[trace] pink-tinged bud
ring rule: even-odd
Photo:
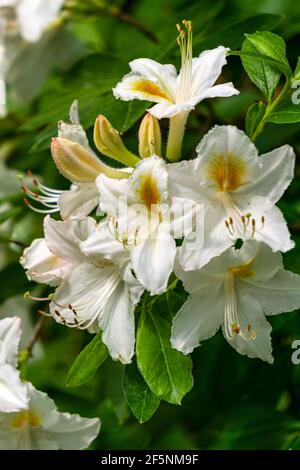
[[[57,167],[61,174],[72,182],[75,183],[93,183],[100,173],[103,173],[112,178],[125,178],[129,176],[123,172],[110,167],[101,162],[92,151],[90,151],[79,144],[63,138],[57,137],[52,140],[51,148],[52,156]]]
[[[153,155],[161,156],[161,135],[160,126],[158,120],[148,112],[143,119],[140,126],[139,133],[139,153],[141,158],[145,158],[149,157]]]
[[[102,154],[107,156],[130,167],[135,167],[139,160],[139,158],[132,153],[126,148],[120,135],[118,131],[112,127],[110,123],[103,115],[99,115],[96,120],[94,128],[94,141],[97,148]]]

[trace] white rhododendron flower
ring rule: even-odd
[[[253,241],[246,241],[240,250],[230,248],[220,256],[215,258],[202,269],[186,272],[178,265],[175,271],[190,296],[176,315],[173,324],[171,341],[174,348],[186,354],[191,352],[200,342],[213,336],[221,326],[226,340],[240,353],[252,358],[257,357],[269,363],[273,362],[270,332],[271,327],[264,315],[271,315],[294,310],[300,307],[300,276],[291,272],[284,270],[280,252],[274,253],[266,244]]]
[[[180,257],[180,262],[185,270],[201,268],[215,256],[219,255],[234,243],[238,239],[246,240],[253,239],[267,243],[275,251],[288,251],[294,246],[282,213],[275,205],[290,183],[293,177],[295,158],[294,150],[288,144],[259,157],[256,147],[243,132],[232,126],[215,126],[202,140],[197,148],[198,157],[194,160],[168,165],[168,170],[171,195],[205,205],[204,243],[197,249],[194,245],[192,250],[189,246],[189,235],[184,241]],[[203,230],[202,226],[194,229]]]
[[[130,257],[133,269],[138,279],[145,288],[149,290],[151,294],[159,294],[166,290],[169,277],[173,269],[176,252],[176,245],[173,234],[175,224],[182,221],[183,212],[176,213],[169,202],[168,176],[166,163],[159,157],[153,156],[144,159],[137,165],[130,178],[119,181],[102,175],[97,178],[97,182],[100,194],[100,208],[112,218],[116,236],[130,251]],[[192,212],[192,205],[188,205],[187,218]],[[121,204],[124,197],[124,205]]]
[[[23,61],[27,63],[29,59],[36,57],[37,51],[36,42],[41,46],[41,50],[45,46],[47,41],[43,44],[47,29],[48,31],[56,23],[65,0],[0,0],[0,117],[5,117],[7,113],[6,104],[6,82],[11,85],[14,91],[22,89],[21,82],[27,84],[27,96],[33,96],[40,85],[40,71],[35,75],[32,71],[35,64],[30,61],[31,65],[31,83],[27,83],[27,75],[23,67],[21,71],[18,64]],[[27,99],[17,92],[17,94],[21,100]],[[48,66],[46,61],[43,66],[46,70]]]
[[[56,20],[65,1],[66,0],[0,0],[0,7],[9,7],[13,8],[16,16],[17,26],[22,37],[25,41],[32,42],[36,42],[40,40],[45,30]]]
[[[36,390],[31,383],[26,382],[24,386],[28,392],[29,398],[29,402],[26,409],[18,412],[0,413],[0,450],[79,450],[86,449],[98,435],[100,428],[100,420],[96,418],[91,419],[87,418],[83,418],[76,414],[62,413],[58,411],[53,400],[49,398],[46,394]]]
[[[47,284],[58,286],[53,296],[50,305],[50,312],[56,321],[70,327],[77,328],[88,328],[95,332],[99,327],[103,331],[102,340],[107,346],[112,358],[128,364],[133,356],[135,339],[134,324],[134,308],[139,300],[143,290],[131,271],[127,253],[122,244],[117,242],[111,235],[105,222],[96,227],[96,223],[92,218],[68,219],[63,222],[54,220],[47,216],[44,222],[45,239],[35,240],[29,248],[25,250],[21,262],[27,271],[29,278]],[[98,252],[94,254],[93,246],[96,233],[97,244],[102,241],[109,253],[108,257]]]
[[[22,383],[20,379],[20,375],[16,368],[18,361],[18,350],[21,334],[21,320],[17,316],[0,320],[0,412],[16,412],[26,408],[28,404],[28,399],[26,387]],[[1,437],[0,439],[0,447],[1,445]]]
[[[163,65],[151,59],[144,58],[134,60],[129,63],[131,70],[113,90],[114,96],[126,101],[134,99],[144,100],[157,103],[147,111],[159,119],[164,118],[170,118],[170,127],[166,154],[169,160],[175,161],[180,159],[182,143],[187,119],[189,114],[197,104],[206,98],[223,97],[228,97],[239,94],[231,82],[215,85],[221,73],[223,66],[227,63],[226,58],[229,49],[222,46],[202,52],[199,57],[193,58],[192,43],[192,22],[183,20],[185,31],[178,24],[179,36],[177,40],[181,51],[181,69],[178,75],[175,66],[167,63]]]
[[[188,113],[195,108],[196,104],[206,98],[217,97],[226,97],[238,94],[232,83],[214,85],[221,73],[223,67],[226,63],[226,55],[229,49],[222,46],[202,52],[199,57],[193,59],[192,50],[192,31],[190,22],[184,22],[188,32],[180,30],[178,41],[181,49],[182,65],[178,75],[175,67],[170,64],[163,65],[151,59],[144,58],[134,60],[129,64],[131,71],[113,90],[115,97],[126,101],[136,99],[158,103],[148,111],[158,118],[169,118],[181,113]]]

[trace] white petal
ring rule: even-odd
[[[226,341],[241,354],[246,355],[251,358],[259,358],[266,362],[273,363],[271,339],[271,326],[265,318],[260,305],[254,298],[239,292],[237,297],[238,307],[238,316],[240,325],[243,332],[247,332],[247,329],[250,324],[251,331],[256,331],[256,338],[254,339],[246,338],[248,339],[243,338],[240,334],[236,334],[231,340]]]
[[[128,288],[124,282],[120,280],[114,291],[108,300],[102,315],[99,319],[99,327],[103,330],[102,339],[108,348],[111,357],[115,360],[119,360],[125,364],[130,363],[134,352],[135,337],[134,314],[134,305],[131,300]]]
[[[57,411],[55,404],[46,394],[36,390],[31,384],[27,384],[30,395],[30,408],[37,413],[41,420],[41,425],[44,432],[42,436],[44,442],[48,440],[52,444],[49,448],[56,448],[62,450],[81,450],[87,448],[90,444],[98,435],[100,428],[100,420],[97,418],[92,419],[82,418],[76,414],[72,415],[68,413],[61,413]],[[39,430],[33,430],[34,437],[38,442],[39,434]],[[44,446],[41,446],[42,442],[40,442],[39,449],[44,450]]]
[[[188,112],[186,113],[188,113],[195,108],[195,105],[191,102],[186,102],[173,104],[169,102],[165,101],[162,102],[157,104],[152,107],[153,108],[148,109],[148,112],[154,116],[159,119],[164,118],[170,118],[180,113]]]
[[[168,178],[167,167],[163,159],[155,155],[148,158],[143,159],[137,164],[135,169],[128,181],[130,190],[129,195],[128,193],[130,203],[144,203],[140,196],[140,192],[141,186],[145,178],[149,177],[154,184],[150,187],[154,186],[155,190],[157,191],[159,196],[159,200],[158,204],[168,203]]]
[[[204,221],[204,229],[198,225],[194,229],[194,233],[189,234],[185,238],[180,251],[180,263],[185,271],[199,269],[206,265],[212,258],[218,256],[233,244],[233,242],[228,235],[228,232],[225,225],[225,217],[223,207],[219,204],[209,205],[205,206]],[[199,240],[196,244],[194,240]]]
[[[120,275],[119,268],[107,261],[101,265],[96,266],[87,262],[83,262],[74,268],[66,280],[57,289],[53,300],[50,305],[50,310],[55,320],[60,323],[75,327],[79,325],[84,328],[94,324],[100,318],[104,311],[107,303],[117,287],[120,280]]]
[[[60,281],[64,276],[68,270],[68,266],[67,263],[57,256],[53,255],[47,247],[45,239],[35,239],[29,247],[25,249],[19,263],[27,270],[27,275],[30,280],[33,280],[39,283],[43,283],[51,285],[58,285]]]
[[[273,251],[280,251],[285,252],[290,250],[296,245],[291,239],[287,224],[282,213],[278,207],[274,206],[265,212],[263,208],[263,198],[253,198],[251,205],[255,207],[255,209],[249,208],[249,211],[256,220],[256,230],[253,238],[258,241],[266,243],[271,247]],[[261,222],[261,217],[264,216],[264,223]],[[261,206],[263,210],[259,210]]]
[[[64,219],[68,218],[72,216],[81,217],[89,215],[97,206],[99,203],[99,198],[100,198],[98,190],[95,184],[82,184],[75,186],[73,184],[71,189],[63,192],[59,199],[58,204],[62,218]]]
[[[125,249],[122,243],[118,242],[115,238],[108,224],[108,220],[99,224],[86,240],[80,246],[81,250],[85,255],[99,259],[103,258],[111,260],[117,264],[122,265],[125,261],[129,259],[129,255],[128,250]]]
[[[168,164],[167,166],[170,197],[174,197],[185,198],[185,199],[201,203],[205,202],[205,198],[201,191],[201,188],[199,182],[198,175],[195,174],[195,163],[199,161],[194,159],[189,161],[184,161],[177,163]]]
[[[236,192],[237,195],[254,195],[267,197],[271,202],[276,203],[281,197],[293,178],[295,161],[295,154],[292,148],[288,145],[285,145],[268,153],[260,156],[261,168],[260,174],[258,175],[256,179],[251,182],[245,187],[238,188]]]
[[[215,334],[223,322],[224,313],[223,296],[220,290],[221,286],[211,285],[199,289],[191,295],[179,311],[173,321],[171,339],[171,343],[174,348],[186,354],[192,352],[194,348],[198,346],[200,342],[209,338]],[[195,277],[195,284],[197,281],[197,274]]]
[[[207,264],[203,268],[195,270],[191,270],[187,271],[183,269],[179,262],[180,256],[177,256],[175,261],[174,270],[175,275],[181,280],[186,291],[191,294],[197,294],[197,291],[200,289],[210,288],[212,285],[219,286],[223,283],[223,275],[226,271],[223,265],[223,260],[226,253],[225,253],[220,257],[215,257]]]
[[[201,93],[209,88],[211,88],[218,78],[220,76],[223,66],[227,63],[226,56],[229,49],[222,46],[220,46],[214,49],[203,51],[198,58],[193,58],[192,69],[192,84],[190,92],[191,97],[197,94]]]
[[[49,1],[41,0],[23,0],[17,4],[17,12],[21,30],[21,33],[24,39],[30,42],[37,42],[41,37],[44,31],[55,19],[58,15],[61,8],[65,0],[53,0]]]
[[[242,283],[244,291],[260,303],[264,313],[268,315],[279,314],[279,313],[292,311],[300,307],[300,276],[296,274],[280,268],[273,277],[264,281],[258,280],[255,278],[250,278],[244,279]],[[268,261],[271,262],[271,255]]]
[[[195,95],[191,98],[189,102],[194,106],[201,101],[207,98],[224,97],[230,97],[236,95],[240,93],[236,88],[235,90],[233,83],[231,82],[230,82],[222,84],[216,85],[203,91],[203,92]]]
[[[174,89],[177,75],[175,67],[172,65],[163,65],[150,59],[138,59],[133,61],[129,64],[131,68],[132,72],[126,75],[117,85],[113,90],[114,95],[116,98],[120,98],[126,101],[133,99],[138,99],[156,102],[174,102]]]
[[[283,268],[282,257],[281,252],[276,252],[274,253],[270,247],[264,243],[259,243],[254,240],[250,240],[243,243],[242,247],[238,250],[232,249],[225,253],[222,258],[222,261],[226,269],[236,266],[246,265],[250,263],[255,273],[255,278],[248,278],[262,284],[266,281],[270,280],[278,271]]]
[[[234,126],[229,125],[223,126],[216,125],[206,134],[198,145],[196,150],[200,158],[198,162],[198,170],[203,169],[203,165],[207,163],[215,156],[226,154],[232,154],[237,157],[240,157],[248,165],[253,164],[253,160],[257,165],[259,161],[256,147],[245,133]]]
[[[102,174],[97,177],[96,182],[100,195],[100,208],[105,212],[111,215],[116,216],[120,208],[121,200],[125,201],[128,194],[129,184],[127,179],[116,179],[110,178]]]
[[[173,269],[174,261],[176,253],[176,244],[173,238],[170,234],[168,225],[161,224],[158,231],[157,236],[143,240],[136,247],[131,250],[131,258],[133,269],[140,283],[153,295],[162,293],[166,290],[169,277]]]
[[[65,220],[63,222],[54,220],[49,216],[47,216],[44,221],[45,240],[50,251],[57,256],[72,263],[84,260],[84,256],[80,251],[79,244],[86,239],[96,226],[94,219],[88,217],[75,219],[75,218]]]
[[[16,412],[27,407],[28,403],[27,389],[20,381],[19,373],[14,367],[9,364],[0,365],[0,411],[8,413],[12,412]]]
[[[16,367],[17,365],[17,359],[19,344],[21,336],[21,319],[18,317],[11,317],[0,320],[0,364],[8,363]]]

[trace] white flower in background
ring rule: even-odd
[[[44,222],[45,239],[35,240],[29,248],[25,250],[20,262],[27,270],[28,277],[38,282],[58,286],[52,297],[50,305],[50,312],[56,321],[70,327],[83,329],[87,328],[94,332],[100,328],[103,332],[102,337],[103,341],[107,346],[112,358],[128,364],[134,353],[135,332],[134,327],[134,308],[142,295],[143,289],[133,275],[128,262],[128,255],[122,244],[117,242],[110,233],[105,222],[96,227],[95,221],[91,218],[76,219],[72,218],[63,222],[54,220],[47,216]],[[94,250],[94,243],[95,237],[97,242]]]
[[[86,449],[98,435],[100,428],[100,420],[97,418],[91,419],[87,418],[83,418],[76,414],[62,413],[58,411],[53,400],[49,398],[46,394],[36,390],[28,381],[25,385],[29,396],[29,403],[25,410],[20,411],[16,413],[0,413],[0,450],[79,450]]]
[[[25,41],[32,42],[36,42],[40,40],[45,30],[56,20],[65,1],[66,0],[0,0],[0,8],[3,7],[13,8],[16,18],[17,26],[21,36]]]
[[[275,205],[290,183],[293,177],[295,155],[291,146],[285,145],[259,157],[256,147],[243,132],[232,126],[216,126],[202,139],[197,148],[198,157],[194,160],[168,165],[170,191],[173,196],[178,197],[198,203],[205,203],[205,213],[204,244],[197,249],[194,244],[191,250],[189,236],[184,240],[180,257],[180,262],[185,270],[191,270],[201,268],[214,257],[219,255],[229,247],[233,245],[235,240],[240,239],[244,240],[251,239],[264,242],[270,246],[273,251],[287,251],[294,247],[294,242],[290,240],[290,235],[282,213]],[[194,229],[203,231],[203,226]]]
[[[181,224],[185,214],[187,219],[192,213],[193,204],[190,204],[186,214],[175,211],[169,202],[168,178],[167,167],[164,161],[158,155],[144,159],[137,165],[130,178],[118,181],[101,174],[96,181],[100,194],[100,206],[112,221],[116,236],[130,251],[130,257],[133,269],[140,283],[153,294],[160,294],[166,290],[169,277],[173,269],[176,252],[176,245],[173,234],[175,226]]]
[[[22,332],[19,347],[21,350],[27,346],[31,340],[33,336],[34,331],[33,324],[31,317],[31,310],[34,303],[24,298],[23,294],[7,298],[4,302],[0,304],[0,319],[16,316],[21,318],[22,324]],[[39,359],[43,356],[43,348],[41,342],[37,341],[33,347],[33,356],[31,359],[31,361]]]
[[[179,158],[185,125],[188,115],[198,103],[206,98],[221,97],[228,97],[239,94],[231,82],[222,84],[214,85],[221,73],[223,67],[226,63],[226,55],[229,49],[221,46],[211,50],[203,51],[197,58],[193,58],[192,43],[192,25],[190,21],[184,21],[185,32],[177,25],[179,32],[178,42],[181,50],[181,69],[178,75],[175,67],[170,64],[163,65],[151,59],[144,58],[134,60],[129,63],[131,70],[113,90],[114,96],[126,101],[136,99],[158,103],[147,111],[159,119],[164,118],[171,118],[167,155],[169,159],[175,160]]]
[[[73,216],[78,217],[86,216],[94,210],[99,203],[99,193],[95,183],[95,179],[101,172],[105,172],[113,177],[126,177],[126,171],[114,169],[103,163],[93,151],[89,145],[86,133],[80,123],[78,111],[78,102],[74,101],[70,109],[70,124],[60,121],[58,124],[58,137],[52,140],[52,156],[60,172],[73,183],[70,190],[63,191],[50,188],[43,185],[34,177],[33,182],[38,192],[33,191],[27,186],[23,185],[23,190],[30,199],[45,207],[41,209],[33,206],[25,200],[28,206],[34,211],[46,214],[60,212],[63,219]]]
[[[18,361],[18,349],[21,333],[21,320],[17,317],[13,317],[0,320],[0,412],[16,412],[26,408],[28,404],[28,399],[26,387],[21,381],[19,371],[16,369]]]
[[[6,82],[11,69],[16,62],[20,62],[25,43],[36,43],[41,40],[46,30],[54,24],[59,15],[65,0],[0,0],[0,117],[5,117],[7,112],[6,107]],[[22,70],[23,74],[20,80],[24,80],[24,70]],[[32,79],[32,69],[31,71],[31,81]],[[29,96],[32,93],[28,91]]]
[[[187,355],[204,340],[214,335],[221,326],[226,340],[241,354],[246,355],[252,358],[257,357],[270,363],[273,362],[270,332],[272,326],[265,320],[265,315],[272,315],[284,312],[288,312],[300,307],[300,276],[291,272],[284,270],[280,253],[273,253],[266,244],[253,241],[248,241],[238,250],[231,248],[199,270],[186,272],[178,265],[175,271],[190,296],[177,314],[173,322],[171,341],[173,347]]]

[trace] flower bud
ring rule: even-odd
[[[96,146],[101,153],[109,157],[122,163],[127,166],[134,167],[139,160],[139,158],[137,157],[126,148],[120,135],[118,131],[112,127],[110,123],[103,115],[99,115],[96,120],[94,128],[94,141]]]
[[[148,112],[143,119],[140,126],[139,133],[139,153],[141,158],[145,158],[149,157],[153,155],[161,156],[161,135],[159,123],[157,119]]]
[[[102,162],[96,156],[93,152],[88,150],[78,143],[70,141],[70,140],[58,137],[52,140],[51,148],[52,156],[57,167],[61,174],[72,182],[75,183],[92,183],[101,172],[112,178],[125,178],[129,176],[127,173],[110,167]]]

